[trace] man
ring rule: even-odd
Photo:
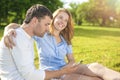
[[[0,46],[0,74],[1,80],[39,80],[50,79],[55,77],[59,77],[65,74],[75,72],[73,71],[77,70],[78,66],[76,65],[61,69],[61,70],[54,71],[50,71],[36,70],[34,64],[34,54],[33,41],[32,37],[35,36],[43,37],[44,33],[48,31],[48,27],[51,21],[52,17],[52,13],[44,6],[37,4],[28,9],[28,10],[26,14],[26,17],[23,23],[20,28],[16,29],[17,36],[14,39],[16,46],[12,48],[14,49],[9,49],[5,46],[3,38],[1,41]]]

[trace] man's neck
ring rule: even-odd
[[[23,23],[21,26],[26,33],[30,36],[32,36],[30,37],[34,36],[32,26],[29,25],[31,24],[27,24]]]

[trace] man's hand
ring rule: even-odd
[[[4,30],[4,34],[5,36],[6,32],[7,34],[10,29],[15,29],[20,27],[20,24],[15,23],[11,23],[7,25]]]
[[[4,38],[4,42],[6,46],[7,47],[12,49],[13,47],[14,45],[15,47],[15,44],[13,40],[13,37],[16,37],[16,33],[14,29],[11,29],[4,35],[3,40]]]
[[[16,37],[16,33],[14,29],[18,28],[19,26],[20,28],[20,24],[15,23],[11,23],[6,26],[4,31],[4,35],[3,39],[6,46],[7,47],[12,49],[14,47],[12,46],[16,46],[15,45],[13,41],[13,37]]]

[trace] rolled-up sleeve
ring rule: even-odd
[[[41,70],[37,70],[34,65],[34,50],[33,45],[32,41],[33,43],[32,39],[31,41],[26,39],[25,37],[25,39],[20,36],[19,35],[18,33],[17,36],[15,39],[14,38],[16,46],[11,50],[14,61],[19,72],[24,78],[26,80],[44,80],[45,76],[45,71]]]
[[[72,52],[72,45],[68,45],[67,48],[67,54],[71,54]]]

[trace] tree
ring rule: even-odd
[[[76,12],[78,5],[75,3],[70,3],[70,7],[72,8],[69,8],[69,10],[71,13],[75,23],[78,25],[81,25],[82,23],[82,21],[80,20],[78,20],[76,13]]]
[[[2,0],[0,3],[0,25],[2,26],[6,25],[11,22],[13,22],[22,23],[23,19],[24,19],[25,15],[27,9],[34,4],[42,4],[48,7],[52,12],[56,10],[58,8],[63,6],[63,3],[59,0]],[[53,4],[55,5],[52,5]]]
[[[116,5],[116,1],[114,0],[89,0],[89,2],[85,2],[81,4],[73,5],[72,5],[71,9],[71,13],[75,16],[73,16],[76,23],[79,25],[83,22],[92,23],[94,25],[108,26],[112,26],[110,25],[113,24],[115,21],[116,19],[118,22],[118,16],[116,16],[120,14],[117,14],[115,7]],[[119,10],[118,8],[117,10]]]

